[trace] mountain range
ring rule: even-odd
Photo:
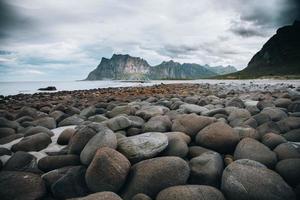
[[[191,63],[187,63],[181,64],[172,60],[166,62],[165,61],[158,65],[154,66],[149,65],[147,61],[141,58],[137,57],[133,57],[127,54],[124,55],[120,54],[115,54],[109,59],[103,57],[100,63],[94,71],[90,72],[86,80],[103,80],[107,79],[116,80],[148,80],[177,79],[194,79],[205,78],[231,73],[237,71],[235,67],[231,66],[227,66],[225,67],[221,66],[211,67],[208,65],[203,66],[198,64]]]

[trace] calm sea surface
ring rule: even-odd
[[[120,87],[145,86],[149,86],[164,83],[164,84],[183,83],[199,83],[222,84],[229,84],[238,85],[254,83],[255,84],[264,84],[279,85],[283,83],[286,84],[291,84],[297,87],[300,86],[300,80],[271,80],[267,79],[255,80],[206,80],[159,80],[142,83],[136,82],[111,81],[50,81],[44,81],[38,82],[40,81],[16,82],[0,82],[0,94],[5,96],[9,95],[13,95],[22,93],[31,94],[38,92],[38,89],[49,86],[55,86],[57,89],[57,91],[61,91],[68,90],[66,91],[78,90],[93,89],[97,88]]]

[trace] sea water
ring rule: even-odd
[[[115,81],[108,80],[104,81],[38,81],[16,82],[0,82],[0,94],[5,96],[9,95],[24,94],[32,94],[38,92],[42,92],[37,89],[44,88],[50,86],[55,86],[57,89],[57,91],[64,91],[83,90],[100,88],[119,87],[135,87],[150,86],[160,84],[190,83],[198,83],[221,84],[229,84],[238,88],[238,87],[242,86],[244,87],[250,85],[265,85],[267,84],[272,85],[275,87],[279,87],[282,85],[291,85],[295,87],[300,87],[300,80],[280,80],[266,79],[244,80],[225,80],[203,79],[198,80],[158,80],[146,82]]]

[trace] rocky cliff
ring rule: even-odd
[[[138,57],[133,57],[126,55],[114,54],[111,59],[103,58],[97,68],[91,72],[89,74],[86,80],[103,80],[107,79],[118,80],[146,80],[150,79],[154,80],[163,79],[192,79],[205,78],[214,76],[226,73],[231,73],[237,70],[233,67],[227,67],[223,69],[223,66],[214,67],[210,67],[207,65],[203,66],[196,64],[191,64],[187,63],[181,64],[173,61],[163,62],[161,64],[154,66],[150,66],[145,60]]]
[[[293,25],[285,26],[277,30],[276,34],[269,39],[263,46],[261,50],[254,55],[250,61],[245,69],[239,72],[233,74],[229,74],[223,77],[240,78],[255,78],[267,76],[300,76],[300,21],[295,21]]]

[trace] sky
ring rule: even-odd
[[[300,19],[300,1],[294,0],[200,0],[75,0],[0,0],[0,81],[82,80],[98,65],[102,57],[110,58],[114,54],[129,54],[133,56],[144,58],[151,65],[156,65],[164,61],[172,60],[182,63],[189,63],[208,64],[212,66],[223,65],[233,65],[239,70],[245,68],[252,57],[275,32],[281,26],[292,24],[295,19]]]

